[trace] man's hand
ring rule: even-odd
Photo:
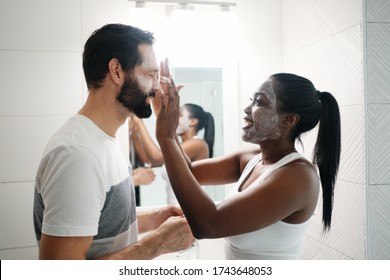
[[[163,254],[174,252],[182,250],[187,249],[193,245],[196,240],[192,234],[191,230],[188,224],[186,219],[182,216],[178,216],[176,217],[171,217],[165,222],[154,232],[158,237],[161,240],[160,245],[160,253]]]
[[[183,216],[183,213],[181,209],[175,206],[165,206],[161,208],[160,209],[142,212],[137,213],[138,225],[139,233],[144,233],[148,231],[154,230],[156,229],[169,218],[173,216]]]
[[[154,229],[156,229],[157,228],[169,218],[173,216],[183,216],[183,214],[182,210],[178,207],[169,205],[161,208],[153,212],[151,219],[155,220],[154,221]]]
[[[136,186],[143,185],[147,185],[153,182],[154,181],[156,176],[154,172],[151,168],[139,167],[135,169],[134,169],[132,174],[133,176],[134,185]]]

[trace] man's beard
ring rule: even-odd
[[[137,81],[126,75],[124,83],[117,98],[118,102],[120,102],[123,106],[140,118],[147,118],[151,116],[152,110],[150,104],[146,103],[147,96],[146,92],[141,89]]]

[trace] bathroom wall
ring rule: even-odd
[[[390,121],[390,52],[390,2],[385,0],[364,0],[364,24],[365,44],[364,48],[365,62],[365,73],[366,93],[365,100],[366,104],[365,108],[366,132],[366,173],[367,229],[367,258],[372,259],[390,259],[390,208],[390,152],[390,131],[389,127]]]
[[[283,70],[282,54],[282,16],[281,12],[282,8],[281,0],[249,0],[244,1],[237,1],[238,25],[238,87],[239,103],[237,108],[241,126],[243,122],[244,108],[249,104],[250,99],[262,83],[272,74]],[[247,144],[240,141],[242,146]]]
[[[32,201],[35,175],[43,149],[49,138],[67,118],[77,112],[86,98],[86,90],[81,65],[81,56],[83,44],[92,31],[108,22],[123,22],[127,15],[128,0],[107,1],[103,0],[59,0],[55,1],[47,0],[0,0],[0,126],[1,130],[0,157],[0,259],[37,259],[37,250],[32,221]],[[122,128],[118,136],[121,140],[126,136],[126,129]],[[127,153],[125,144],[123,150]]]
[[[366,238],[365,179],[364,127],[365,119],[363,66],[362,15],[362,0],[347,0],[343,1],[333,0],[282,0],[284,71],[300,74],[312,80],[318,90],[331,92],[339,103],[341,113],[342,145],[341,159],[338,179],[336,183],[332,227],[330,232],[323,235],[321,221],[321,200],[315,212],[307,234],[305,251],[303,259],[364,259],[368,256],[365,247]],[[310,158],[314,139],[314,133],[305,136],[305,154]]]

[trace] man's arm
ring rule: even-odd
[[[117,252],[100,257],[97,259],[126,260],[135,260],[152,259],[162,254],[183,250],[189,248],[195,241],[187,222],[185,218],[181,216],[171,217],[162,224],[154,231],[138,242],[127,247]],[[68,259],[77,260],[86,259],[86,255],[88,250],[91,245],[93,237],[56,237],[42,234],[41,239],[39,259],[52,259],[63,260]]]
[[[167,206],[154,210],[147,211],[141,212],[137,212],[138,228],[138,232],[140,233],[144,233],[156,229],[171,216],[183,216],[183,213],[181,209],[175,206]]]

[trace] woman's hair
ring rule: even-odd
[[[209,158],[213,157],[213,149],[215,134],[214,123],[214,119],[211,113],[204,111],[204,109],[200,106],[195,104],[189,103],[183,105],[188,112],[189,112],[189,116],[190,118],[194,118],[198,120],[198,124],[195,128],[196,132],[197,132],[204,128],[204,134],[203,138],[206,142],[208,146],[209,150]]]
[[[313,156],[313,164],[317,166],[319,171],[323,196],[323,214],[322,219],[325,230],[329,230],[331,226],[331,221],[333,205],[334,187],[337,175],[340,160],[341,142],[340,114],[338,104],[334,97],[328,92],[321,92],[316,90],[312,82],[305,78],[293,74],[283,73],[279,73],[271,76],[274,91],[277,97],[277,104],[279,112],[295,113],[299,115],[299,120],[291,134],[291,139],[301,141],[300,137],[302,133],[306,132],[312,129],[319,123],[317,139],[314,147]]]
[[[152,45],[154,42],[154,38],[152,33],[128,25],[120,24],[108,24],[93,32],[85,44],[83,55],[83,69],[88,89],[94,88],[96,89],[101,87],[102,83],[108,72],[108,64],[111,59],[116,58],[119,62],[122,68],[126,72],[133,69],[137,65],[141,64],[143,59],[137,47],[141,44],[145,44]]]

